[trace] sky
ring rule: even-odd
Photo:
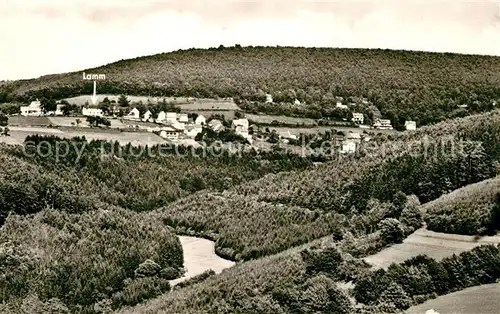
[[[123,59],[189,48],[205,48],[239,44],[243,46],[282,46],[376,48],[415,50],[491,55],[500,55],[500,0],[363,0],[264,0],[242,1],[220,0],[37,0],[0,0],[0,80],[9,80],[38,77],[42,75],[75,71],[98,66]]]

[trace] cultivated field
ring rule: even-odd
[[[76,120],[78,119],[81,121],[79,127],[89,127],[88,123],[86,121],[86,117],[81,116],[83,117],[48,117],[50,123],[54,126],[67,127],[76,126]],[[127,128],[127,126],[118,119],[109,119],[109,120],[111,124],[110,128]]]
[[[381,251],[377,254],[366,257],[365,260],[376,268],[387,268],[390,264],[403,262],[410,258],[421,254],[426,255],[437,260],[456,254],[473,249],[475,247],[486,244],[496,243],[500,243],[500,235],[488,237],[484,237],[477,239],[471,236],[448,234],[434,232],[423,229],[420,229],[405,239],[403,243],[394,245]]]
[[[500,312],[500,283],[492,284],[472,287],[453,293],[441,296],[435,299],[430,300],[417,306],[412,307],[405,312],[408,314],[424,314],[431,309],[440,314],[496,314]]]

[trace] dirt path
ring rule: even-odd
[[[187,271],[184,277],[169,282],[172,286],[178,283],[200,274],[207,270],[211,269],[218,273],[219,273],[224,269],[228,268],[234,265],[234,262],[221,258],[215,254],[215,243],[212,241],[200,238],[185,236],[179,236],[184,252],[184,264]]]
[[[403,262],[408,259],[418,255],[423,254],[435,259],[440,260],[446,257],[466,251],[470,250],[480,245],[500,243],[500,236],[483,237],[478,239],[472,236],[467,236],[450,234],[438,233],[424,229],[419,229],[407,238],[401,244],[397,244],[383,250],[377,254],[366,257],[365,260],[376,268],[387,268],[390,264]]]

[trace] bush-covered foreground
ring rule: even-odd
[[[487,180],[461,188],[443,196],[436,200],[426,204],[423,208],[426,213],[426,221],[428,229],[439,232],[473,235],[495,234],[500,228],[500,177]]]
[[[117,208],[111,208],[107,210],[101,209],[81,214],[70,214],[50,209],[43,210],[33,217],[10,215],[0,230],[0,302],[0,313],[15,312],[16,309],[27,307],[29,313],[44,313],[41,308],[60,309],[64,308],[73,313],[92,313],[101,306],[105,305],[112,308],[135,304],[141,301],[161,294],[169,290],[168,278],[164,274],[177,277],[182,274],[183,254],[179,239],[167,228],[157,221],[146,216]]]

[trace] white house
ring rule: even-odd
[[[140,113],[138,109],[136,108],[135,108],[131,110],[128,115],[124,117],[125,119],[136,120],[140,120]]]
[[[42,110],[40,101],[37,100],[30,103],[30,105],[21,107],[20,109],[21,111],[21,115],[24,116],[42,116]]]
[[[144,115],[142,120],[146,122],[149,121],[150,121],[150,120],[152,116],[152,115],[151,111],[148,110]]]
[[[85,116],[90,116],[103,117],[103,113],[102,109],[96,108],[87,108],[83,107],[82,110],[82,115]]]
[[[348,109],[348,106],[347,105],[343,105],[342,102],[338,101],[336,104],[336,108],[341,109]]]
[[[189,121],[188,114],[180,114],[177,116],[177,120],[182,123],[187,123]]]
[[[165,121],[166,119],[166,113],[164,111],[160,111],[162,112],[159,112],[156,120],[157,123],[161,123]]]
[[[273,103],[273,99],[271,94],[266,94],[266,103]]]
[[[356,151],[356,144],[355,142],[350,140],[345,140],[347,141],[342,142],[340,153],[345,154],[351,153],[355,153]]]
[[[406,130],[416,130],[416,122],[414,121],[405,121],[405,124]]]
[[[248,135],[248,131],[249,123],[247,119],[237,119],[232,121],[232,126],[231,126],[235,133],[243,136]]]
[[[202,115],[198,115],[196,119],[195,120],[195,124],[198,125],[202,125],[206,124],[206,118]]]
[[[301,102],[297,99],[295,99],[294,104],[295,105],[301,105]]]
[[[165,127],[167,128],[162,128],[161,132],[160,130],[160,135],[161,137],[166,139],[175,140],[179,138],[180,131],[179,133],[179,131],[169,127]]]
[[[178,121],[175,121],[169,125],[173,126],[172,127],[178,130],[183,130],[181,131],[185,130],[185,123],[182,123]]]
[[[196,136],[197,135],[202,132],[202,126],[200,125],[187,125],[184,131],[184,133],[187,137],[191,138],[195,138]]]
[[[363,124],[364,122],[364,115],[361,113],[353,113],[352,123],[353,122],[359,124]]]
[[[62,109],[63,108],[66,106],[63,104],[57,104],[56,107],[55,115],[57,116],[61,116],[65,114],[63,112]]]
[[[208,125],[213,131],[218,132],[223,131],[225,128],[223,124],[220,120],[216,119],[215,119],[208,121]]]
[[[373,125],[374,128],[383,129],[393,129],[392,124],[391,126],[391,121],[387,119],[376,119],[375,123]]]
[[[167,112],[166,115],[166,122],[169,123],[173,123],[177,122],[177,113],[173,112]]]

